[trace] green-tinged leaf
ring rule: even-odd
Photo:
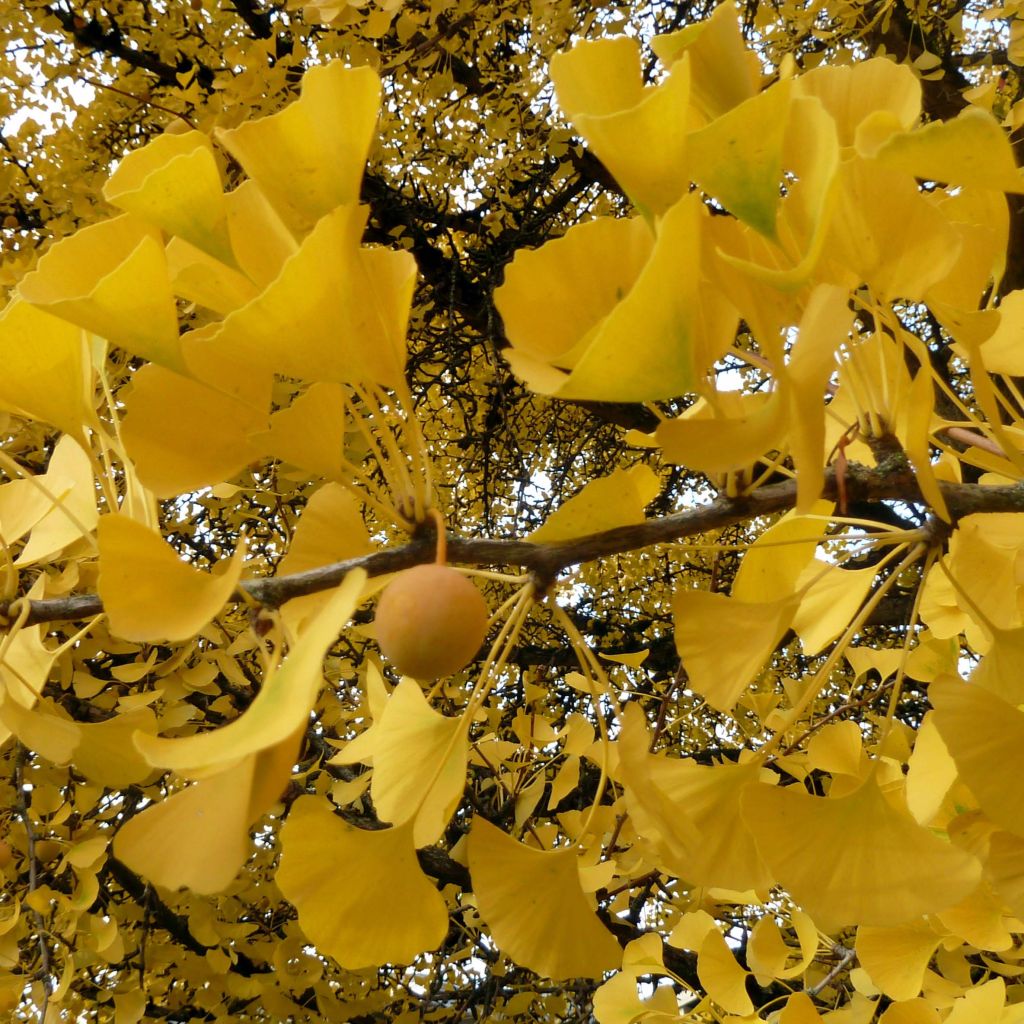
[[[783,146],[787,128],[790,103],[790,82],[781,82],[736,106],[688,139],[692,177],[704,191],[713,196],[732,214],[768,238],[775,239],[778,208],[780,203],[783,165]]]
[[[233,265],[234,261],[228,232],[222,184],[212,145],[208,137],[198,130],[180,134],[168,133],[158,136],[142,148],[127,154],[104,186],[103,196],[115,206],[184,240],[222,263]]]

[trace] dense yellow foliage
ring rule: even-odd
[[[1024,10],[958,3],[582,4],[563,2],[120,3],[3,4],[0,398],[0,1014],[27,1021],[516,1021],[1005,1024],[1024,1020],[1024,795],[1024,304],[1024,180],[1017,159]]]

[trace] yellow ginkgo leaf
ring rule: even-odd
[[[370,967],[383,963],[409,963],[418,955],[441,944],[449,925],[446,903],[418,866],[412,836],[412,824],[375,831],[359,830],[335,815],[329,802],[305,795],[293,804],[281,833],[282,854],[276,880],[284,896],[295,906],[302,930],[319,951],[351,970]],[[340,867],[361,880],[358,886],[341,884]]]
[[[1012,949],[1015,939],[1010,930],[1003,902],[991,885],[986,881],[956,905],[937,915],[939,922],[949,933],[962,939],[969,945],[995,952]]]
[[[227,226],[223,189],[211,142],[205,134],[194,130],[178,134],[166,132],[124,157],[103,188],[103,196],[113,205],[182,239],[223,263],[233,265],[234,261]]]
[[[839,149],[835,124],[817,97],[794,95],[791,101],[782,164],[793,180],[787,184],[787,194],[778,207],[777,245],[746,226],[723,218],[715,218],[720,240],[726,243],[718,254],[725,266],[719,268],[732,301],[760,339],[767,340],[794,322],[790,317],[779,318],[778,308],[787,306],[778,290],[793,292],[808,284],[825,248],[838,187]]]
[[[696,403],[680,417],[662,422],[657,429],[656,435],[666,460],[687,466],[693,470],[713,476],[748,467],[766,452],[782,447],[789,420],[789,410],[784,398],[776,391],[769,395],[725,392],[715,396],[714,407],[705,401]]]
[[[996,824],[1016,835],[1024,835],[1024,791],[1006,780],[1018,778],[1024,769],[1024,713],[988,690],[944,676],[931,683],[928,690],[936,726],[957,767],[960,776],[975,796],[986,815]]]
[[[248,367],[243,374],[265,391],[267,401],[262,410],[227,395],[216,388],[152,364],[140,369],[133,377],[132,390],[126,400],[126,417],[121,428],[124,443],[143,483],[159,497],[170,497],[190,490],[224,481],[260,457],[260,449],[250,440],[250,434],[265,428],[271,378],[267,374],[260,382]],[[194,410],[194,415],[183,415],[184,410]]]
[[[7,735],[13,734],[28,749],[57,764],[66,764],[70,762],[81,738],[81,726],[69,718],[54,713],[52,702],[42,700],[33,708],[27,707],[5,696],[0,701],[0,726]]]
[[[731,712],[740,696],[752,682],[789,627],[799,602],[799,597],[789,596],[774,601],[754,603],[740,601],[725,594],[695,590],[680,590],[673,597],[673,614],[676,646],[688,674],[690,686],[713,707],[725,713]]]
[[[579,42],[571,51],[554,54],[549,69],[560,106],[637,207],[647,214],[661,214],[686,193],[689,183],[685,162],[687,133],[690,127],[689,106],[690,78],[688,61],[679,61],[663,81],[646,89],[643,85],[638,41],[627,36]]]
[[[963,995],[955,1000],[949,1013],[944,1019],[944,1024],[988,1024],[1005,1020],[1003,1013],[1006,1002],[1006,984],[1002,978],[997,977],[967,990]],[[1006,1023],[1012,1024],[1013,1017]]]
[[[173,889],[184,887],[199,893],[218,893],[230,884],[252,852],[250,828],[276,802],[286,785],[305,730],[298,730],[267,750],[241,758],[237,763],[198,782],[147,808],[127,822],[116,834],[113,853],[133,870],[157,884]]]
[[[879,1024],[939,1024],[941,1018],[936,1010],[927,999],[920,998],[893,1003],[886,1008],[879,1020]],[[982,1024],[980,1020],[971,1024]],[[961,1024],[967,1024],[966,1020]]]
[[[930,123],[919,130],[892,135],[873,155],[878,162],[916,177],[951,185],[979,187],[1014,193],[1024,192],[1024,179],[1016,165],[1008,135],[987,111],[969,105],[954,119]]]
[[[732,4],[717,5],[710,17],[690,25],[673,33],[656,36],[651,43],[652,49],[663,63],[670,67],[687,56],[691,64],[693,81],[692,91],[695,103],[709,121],[718,117],[758,93],[762,76],[762,66],[743,38],[736,10]]]
[[[830,378],[836,369],[838,350],[847,342],[853,323],[853,314],[849,307],[849,291],[829,284],[816,286],[808,298],[800,320],[797,338],[784,371],[780,376],[780,387],[787,401],[789,418],[788,445],[797,474],[797,512],[809,512],[822,493],[824,485],[824,467],[827,460],[825,449],[825,418],[824,403]]]
[[[185,640],[192,637],[220,611],[235,589],[241,576],[245,547],[240,543],[231,560],[223,564],[219,573],[211,574],[195,569],[182,560],[158,533],[121,513],[101,517],[98,529],[100,564],[98,590],[114,635],[133,641]]]
[[[4,698],[27,708],[34,705],[46,682],[57,655],[42,643],[41,626],[20,628],[6,644],[0,668],[0,687],[4,694]],[[0,729],[0,743],[7,738]],[[42,587],[34,587],[37,594]]]
[[[991,373],[1018,374],[1024,373],[1024,355],[1019,344],[1019,339],[1024,328],[1024,290],[1015,290],[1006,295],[1002,300],[996,313],[997,319],[996,327],[980,346],[980,353],[983,360],[985,369]]]
[[[23,301],[13,300],[0,314],[0,347],[4,354],[4,371],[0,378],[0,408],[51,424],[84,444],[86,428],[95,426],[96,418],[92,403],[91,368],[86,340],[80,328]]]
[[[312,68],[302,77],[301,98],[276,114],[248,122],[234,129],[217,129],[216,138],[241,164],[290,227],[303,232],[336,206],[358,202],[360,183],[377,120],[381,88],[379,78],[369,66],[346,68],[340,60]]]
[[[577,867],[578,853],[574,847],[547,851],[528,848],[478,816],[474,820],[468,843],[470,870],[481,916],[487,924],[498,947],[515,962],[548,978],[598,977],[605,971],[616,969],[621,963],[621,950],[610,933],[600,923],[581,888]]]
[[[429,706],[419,685],[412,679],[404,678],[392,693],[375,728],[371,795],[380,819],[398,825],[414,820],[413,840],[417,849],[438,841],[462,797],[466,782],[466,765],[468,749],[467,722],[439,714]]]
[[[225,316],[256,298],[259,290],[247,277],[193,245],[179,238],[174,238],[167,245],[166,254],[173,292],[184,299],[213,311],[220,316]]]
[[[797,992],[789,997],[779,1019],[779,1024],[819,1024],[824,1020],[817,1011],[810,997],[804,992]]]
[[[872,777],[852,792],[840,798],[814,798],[798,787],[749,786],[742,799],[743,814],[756,836],[761,853],[776,878],[823,929],[831,931],[850,924],[902,925],[924,914],[943,910],[960,900],[978,884],[981,869],[975,857],[940,839],[888,802]]]
[[[704,766],[690,760],[648,754],[650,739],[642,714],[636,705],[628,705],[623,712],[619,745],[621,778],[626,787],[626,804],[637,832],[663,853],[666,866],[689,883],[743,891],[769,888],[773,881],[758,853],[755,841],[740,813],[740,797],[748,784],[757,780],[759,771],[757,764]]]
[[[370,381],[386,385],[396,385],[402,378],[405,359],[405,334],[416,275],[415,261],[408,252],[358,246],[367,210],[354,205],[339,207],[321,218],[275,279],[253,301],[231,313],[216,330],[189,333],[183,340],[186,362],[197,376],[212,383],[225,362],[243,364],[258,372],[283,374],[311,381]]]
[[[163,245],[158,231],[128,214],[87,227],[55,243],[19,285],[19,293],[25,300],[158,364],[177,370],[183,369],[176,311]]]
[[[517,353],[570,370],[591,333],[635,284],[651,254],[655,236],[642,218],[601,217],[571,227],[564,235],[535,249],[520,249],[505,269],[503,284],[495,291],[495,303],[501,314],[506,335]]]
[[[355,431],[344,386],[337,383],[321,382],[313,384],[288,407],[271,415],[269,430],[252,438],[269,454],[330,480],[348,479],[341,466],[351,431]]]
[[[819,501],[809,509],[806,516],[791,511],[762,533],[745,553],[733,581],[730,595],[737,600],[754,603],[770,601],[793,594],[796,590],[802,574],[808,573],[817,546],[828,528],[828,518],[834,507],[833,502]]]
[[[646,1024],[676,1024],[680,1019],[677,998],[672,988],[667,986],[656,987],[648,996],[640,998],[636,977],[624,971],[615,975],[594,991],[593,1002],[594,1017],[599,1024],[633,1024],[637,1021],[642,1021]],[[649,989],[649,985],[644,985],[644,989]]]
[[[745,988],[747,972],[740,966],[719,930],[715,928],[707,933],[698,952],[697,969],[699,980],[710,997],[728,1012],[742,1016],[752,1014],[755,1010]]]
[[[84,449],[70,435],[59,438],[44,474],[31,480],[13,481],[44,492],[51,500],[47,512],[33,525],[30,537],[15,561],[16,565],[28,565],[45,560],[82,538],[90,536],[98,521],[92,462]]]
[[[746,100],[690,136],[687,142],[691,176],[704,191],[713,196],[734,216],[768,238],[775,239],[777,214],[780,201],[783,165],[783,149],[789,113],[791,83],[779,82],[770,88]]]
[[[925,924],[910,924],[900,927],[874,927],[862,925],[858,930],[855,948],[859,963],[867,972],[875,986],[893,1000],[910,1000],[920,995],[926,969],[941,940],[941,935]]]
[[[806,654],[814,655],[820,652],[846,628],[865,600],[876,577],[876,570],[871,567],[863,569],[846,569],[815,559],[806,568],[800,581],[808,587],[802,594],[791,625],[800,637]]]
[[[699,257],[700,235],[706,215],[697,195],[684,196],[659,221],[656,241],[650,256],[633,285],[582,341],[567,375],[554,368],[567,360],[552,359],[554,366],[539,359],[529,351],[530,341],[521,351],[515,334],[508,335],[513,347],[505,354],[516,374],[524,378],[532,390],[568,398],[604,401],[642,401],[679,395],[691,390],[697,378],[696,353],[711,343],[699,336],[706,325],[700,321]],[[504,311],[501,288],[497,292],[498,310]]]
[[[913,177],[874,162],[855,158],[844,162],[838,171],[839,186],[825,251],[832,278],[853,288],[865,281],[880,300],[921,299],[931,286],[946,277],[956,264],[960,249],[960,237],[933,203],[929,202],[919,190]]]
[[[989,855],[986,865],[989,877],[994,887],[1011,912],[1019,918],[1024,917],[1024,838],[999,829],[990,836]]]
[[[747,961],[759,984],[764,985],[775,979],[790,979],[803,974],[814,960],[818,946],[818,934],[813,922],[807,914],[797,911],[790,916],[800,945],[795,949],[786,942],[778,925],[772,916],[759,918],[752,931],[747,946]]]
[[[111,789],[117,789],[140,783],[153,774],[153,768],[138,751],[133,742],[135,732],[154,734],[157,728],[156,718],[151,709],[143,707],[128,711],[102,722],[92,723],[79,723],[80,739],[73,755],[74,768],[96,784]]]
[[[906,792],[908,808],[916,820],[923,825],[929,825],[939,810],[946,796],[957,777],[957,768],[937,728],[934,712],[927,712],[914,739],[914,747],[909,762],[906,780]]]
[[[591,481],[582,490],[560,506],[528,539],[535,543],[552,543],[622,526],[644,522],[644,509],[658,494],[660,487],[659,479],[653,470],[645,464],[640,463],[627,470],[617,470],[608,476]]]
[[[876,57],[846,65],[817,67],[798,77],[793,85],[799,94],[818,98],[835,123],[840,145],[846,148],[854,144],[857,129],[868,116],[883,111],[890,115],[898,130],[907,131],[914,127],[920,115],[922,90],[919,78],[907,64],[900,64],[886,57]]]
[[[357,503],[351,492],[339,484],[329,483],[316,490],[306,503],[287,552],[276,569],[279,576],[302,572],[369,553],[373,548]],[[315,593],[288,600],[281,609],[282,620],[293,635],[298,635],[304,625],[330,597],[327,593]]]
[[[229,233],[237,265],[259,290],[265,289],[278,275],[283,265],[298,249],[298,242],[255,181],[249,178],[224,196],[226,207]]]
[[[366,577],[365,570],[353,570],[332,594],[330,599],[307,625],[283,663],[265,683],[247,710],[237,719],[214,731],[175,739],[152,737],[140,732],[135,735],[136,746],[152,765],[187,772],[204,772],[209,766],[233,761],[281,742],[305,723],[323,681],[322,664],[324,657],[359,602]]]

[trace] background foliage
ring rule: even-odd
[[[3,569],[0,1010],[20,1020],[635,1020],[962,1023],[1020,1020],[1024,810],[1012,784],[1021,766],[1021,332],[1020,27],[1018,4],[790,3],[535,3],[126,3],[0,3],[4,382],[0,505]],[[447,526],[449,561],[476,570],[496,626],[467,670],[435,682],[402,680],[377,653],[371,607],[388,574],[435,557],[434,508]]]

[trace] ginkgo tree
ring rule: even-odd
[[[1014,781],[1024,770],[1024,351],[1023,178],[1015,154],[1021,29],[1016,5],[683,5],[465,4],[153,5],[5,5],[6,111],[0,468],[0,788],[0,1010],[17,1021],[247,1021],[556,1020],[880,1024],[984,1024],[1024,1020],[1024,799]]]

